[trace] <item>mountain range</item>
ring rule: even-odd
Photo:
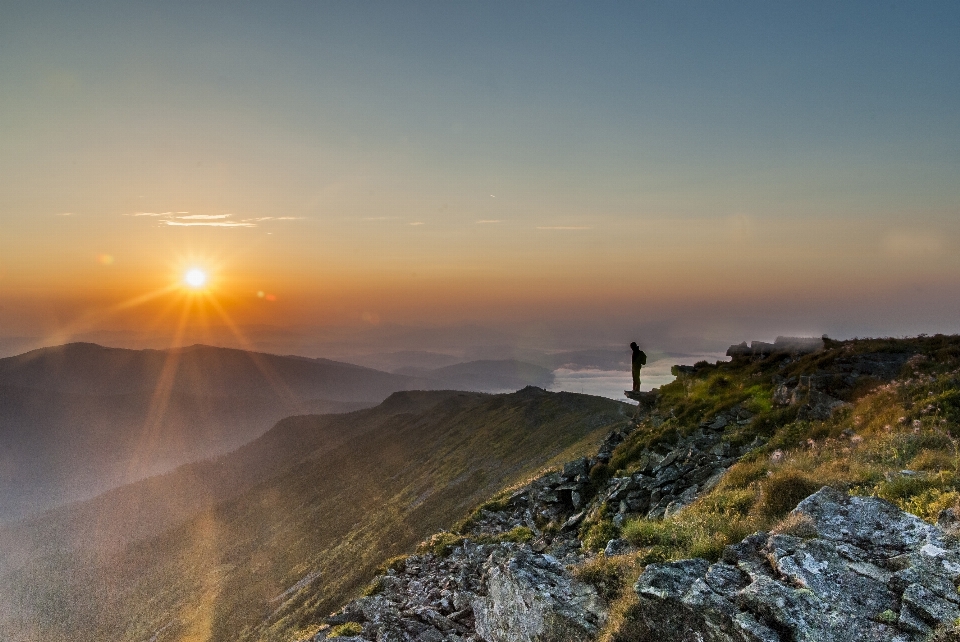
[[[550,393],[531,387],[505,396],[453,391],[397,392],[375,408],[334,415],[303,415],[286,418],[261,437],[229,454],[122,487],[87,502],[66,506],[0,529],[0,638],[14,640],[47,639],[66,636],[81,640],[288,640],[357,591],[379,563],[406,550],[433,531],[466,516],[471,508],[504,486],[523,481],[548,464],[594,450],[600,438],[629,417],[629,406],[611,400],[568,393]]]
[[[394,374],[332,360],[274,355],[201,345],[165,350],[128,350],[83,343],[39,349],[0,361],[0,522],[27,516],[51,507],[89,498],[112,488],[170,470],[179,465],[208,458],[233,450],[262,434],[283,417],[306,414],[346,412],[375,405],[397,390],[454,388],[471,390],[512,389],[544,381],[545,374],[538,370],[523,378],[523,364],[505,364],[510,376],[504,376],[495,367],[474,373],[468,376],[431,372],[424,376]]]

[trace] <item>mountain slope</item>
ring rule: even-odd
[[[935,336],[904,340],[825,341],[823,350],[775,350],[737,355],[732,361],[677,368],[678,380],[642,396],[638,424],[610,434],[594,457],[576,460],[490,502],[450,532],[438,533],[409,557],[396,560],[370,584],[369,596],[351,601],[324,622],[314,641],[341,634],[356,642],[395,639],[472,639],[511,642],[562,640],[633,642],[640,640],[900,640],[912,642],[957,640],[960,633],[960,603],[956,588],[960,548],[960,337]]]
[[[436,383],[330,361],[278,356],[202,346],[167,351],[110,349],[92,344],[68,344],[0,360],[0,520],[8,520],[63,503],[84,499],[110,488],[168,470],[180,464],[230,451],[260,434],[283,417],[295,414],[341,412],[372,405],[396,390],[439,387]]]
[[[324,399],[334,401],[380,401],[396,390],[418,388],[430,383],[335,361],[291,356],[282,356],[200,345],[166,350],[133,350],[103,347],[95,344],[75,343],[56,347],[39,349],[14,357],[0,359],[0,385],[75,393],[107,395],[162,391],[217,396],[247,396],[296,399]]]
[[[419,393],[397,393],[379,408],[335,417],[302,417],[283,422],[245,450],[223,458],[225,469],[241,470],[246,464],[230,461],[234,456],[254,463],[262,453],[275,453],[257,475],[241,483],[225,474],[223,488],[252,484],[248,489],[200,511],[164,532],[114,549],[97,545],[96,529],[73,550],[67,544],[33,547],[2,580],[8,588],[0,605],[3,638],[14,640],[68,635],[83,640],[284,640],[311,625],[359,587],[385,558],[408,549],[429,533],[464,516],[469,508],[505,485],[525,478],[556,456],[595,447],[595,440],[625,419],[626,405],[604,399],[528,388],[515,394],[490,396],[467,393]],[[36,522],[34,530],[17,532],[19,543],[42,541],[51,523]],[[354,432],[336,447],[324,447],[324,436],[339,429]],[[297,453],[283,464],[279,451]]]

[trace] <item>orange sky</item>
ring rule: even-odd
[[[739,341],[754,333],[898,334],[960,330],[960,164],[955,153],[960,136],[960,49],[944,15],[956,7],[755,7],[749,10],[570,6],[561,11],[543,4],[433,7],[430,21],[398,8],[292,3],[283,10],[171,5],[153,11],[104,0],[85,6],[22,6],[0,23],[0,336],[73,337],[96,331],[176,327],[179,291],[126,306],[179,281],[191,265],[210,270],[210,289],[233,324],[287,327],[472,324],[549,327],[588,343],[613,331],[617,342],[643,327],[684,326],[683,336],[723,336]]]

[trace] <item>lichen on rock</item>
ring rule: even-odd
[[[801,502],[792,514],[806,518],[817,535],[807,539],[781,534],[757,533],[726,549],[722,560],[712,565],[701,559],[649,565],[634,586],[639,601],[632,614],[649,637],[706,642],[795,640],[799,642],[897,641],[910,642],[924,640],[937,630],[951,627],[960,614],[960,601],[955,586],[960,577],[960,544],[939,529],[879,498],[850,496],[826,487]]]

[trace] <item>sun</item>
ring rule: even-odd
[[[191,268],[184,274],[184,281],[190,288],[198,289],[204,286],[208,279],[207,274],[202,270],[198,268]]]

